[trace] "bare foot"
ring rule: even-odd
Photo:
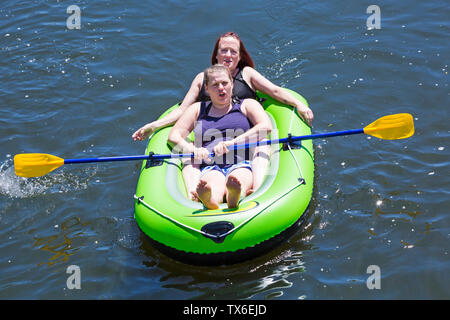
[[[191,191],[190,194],[191,194],[190,199],[191,200],[193,201],[200,202],[200,198],[199,200],[198,195],[196,191]]]
[[[230,175],[227,180],[226,185],[228,191],[227,194],[227,200],[228,208],[234,208],[238,207],[238,203],[240,198],[241,192],[241,184],[239,180],[235,177]]]
[[[206,181],[202,180],[200,180],[197,186],[196,192],[197,194],[198,199],[203,203],[205,207],[209,209],[209,210],[218,209],[218,204],[215,202],[211,200],[211,188],[207,183]]]
[[[246,196],[247,196],[251,195],[254,191],[253,188],[252,188],[248,189],[248,191],[246,192]]]

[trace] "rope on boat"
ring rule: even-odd
[[[299,170],[300,178],[302,180],[304,180],[302,171],[297,159],[296,158],[292,151],[292,150],[289,144],[288,143],[288,147],[289,151],[295,162],[298,170]]]
[[[300,175],[300,180],[303,180],[304,182],[303,173],[300,166],[298,161],[292,151],[290,144],[288,142],[287,146],[289,151],[295,162]],[[288,133],[291,135],[291,131],[294,117],[295,113],[295,107],[292,107],[291,119]]]

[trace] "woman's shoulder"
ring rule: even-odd
[[[195,102],[188,107],[188,110],[199,110],[202,104],[202,103],[200,100],[199,102]]]
[[[198,73],[195,77],[193,81],[196,82],[203,83],[204,77],[204,72],[199,72],[201,73]]]
[[[259,102],[252,98],[247,98],[241,101],[241,110],[243,113],[247,113],[247,111],[257,111],[259,110],[261,106]]]
[[[245,77],[251,78],[258,77],[263,77],[256,69],[249,66],[245,66],[242,70],[242,75]]]
[[[241,71],[242,74],[247,74],[252,73],[256,71],[255,69],[249,66],[245,66]]]
[[[257,70],[249,66],[247,66],[242,69],[242,76],[245,81],[250,84],[255,88],[253,89],[259,89],[255,87],[255,83],[257,83],[265,79]]]
[[[193,103],[187,107],[183,113],[184,114],[198,115],[201,108],[201,102],[195,102]]]

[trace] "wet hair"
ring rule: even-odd
[[[216,40],[216,42],[213,51],[211,60],[212,64],[213,65],[217,64],[217,55],[220,39],[228,37],[232,37],[239,41],[240,53],[240,60],[237,66],[240,70],[247,66],[254,68],[254,63],[250,55],[247,51],[242,41],[236,32],[227,32],[223,34]]]
[[[230,70],[226,67],[220,64],[216,64],[209,67],[204,70],[204,84],[207,85],[210,79],[211,74],[218,72],[225,72],[228,76],[231,82],[233,82],[232,77]]]

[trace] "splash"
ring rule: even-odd
[[[25,178],[17,176],[14,171],[13,161],[12,159],[8,159],[0,164],[0,195],[7,196],[13,198],[26,198],[44,194],[59,193],[65,193],[74,191],[87,189],[89,180],[96,174],[96,168],[92,166],[81,171],[81,174],[74,175],[64,171],[55,172],[48,175],[36,178]]]

